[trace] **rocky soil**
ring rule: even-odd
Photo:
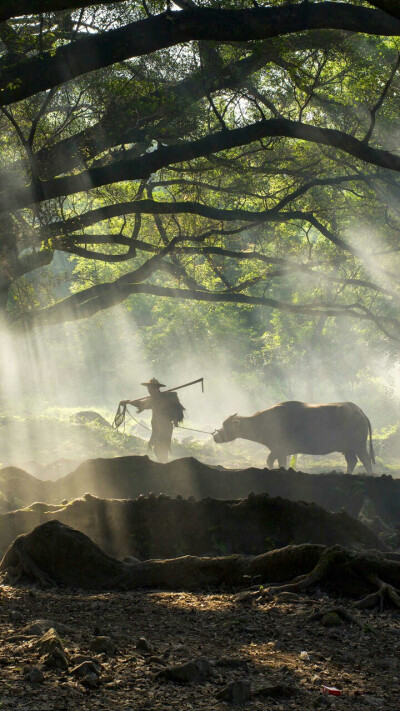
[[[400,690],[400,614],[391,610],[380,613],[355,611],[348,601],[331,599],[316,589],[311,596],[286,593],[256,596],[250,600],[235,590],[210,590],[197,593],[159,592],[90,593],[77,590],[14,588],[4,586],[0,592],[0,671],[2,708],[34,711],[119,708],[125,710],[205,709],[219,711],[240,706],[251,711],[258,709],[289,710],[324,709],[393,711],[397,709]],[[321,691],[323,685],[337,687],[341,697],[328,696]]]

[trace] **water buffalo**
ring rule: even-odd
[[[214,434],[214,441],[218,443],[228,442],[240,437],[263,444],[271,450],[267,460],[267,466],[272,469],[277,458],[280,467],[287,467],[287,456],[298,453],[321,455],[337,451],[344,454],[347,464],[347,473],[352,474],[359,457],[368,474],[372,473],[371,463],[375,462],[370,421],[359,407],[350,402],[319,404],[310,404],[294,401],[281,403],[248,417],[242,417],[235,414],[225,420],[221,429]],[[366,449],[369,434],[369,453]]]

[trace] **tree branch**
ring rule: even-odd
[[[376,119],[376,115],[383,103],[387,95],[396,73],[400,65],[400,52],[392,69],[388,79],[384,86],[380,96],[376,103],[370,111],[371,121],[370,126],[364,139],[365,142],[368,143],[372,136],[375,127]]]
[[[264,211],[255,211],[240,209],[227,209],[219,208],[192,201],[163,202],[149,199],[144,199],[123,203],[118,203],[88,211],[80,216],[71,218],[61,222],[51,223],[37,230],[38,235],[48,238],[52,236],[63,235],[67,236],[71,233],[110,218],[128,214],[172,215],[177,214],[194,214],[208,219],[231,222],[240,221],[262,223],[268,221],[280,223],[298,219],[310,221],[311,213],[293,210],[284,212],[275,207]],[[314,225],[319,225],[317,220]]]
[[[395,171],[400,172],[400,157],[387,151],[372,147],[364,142],[350,135],[335,129],[320,128],[287,119],[271,119],[264,121],[260,121],[241,128],[217,132],[200,139],[167,146],[161,146],[156,150],[133,159],[122,161],[102,167],[89,169],[79,174],[41,182],[41,188],[44,200],[70,195],[97,187],[127,180],[145,180],[162,168],[252,143],[266,137],[275,137],[280,136],[307,141],[336,148],[364,162]],[[0,212],[28,207],[35,202],[32,186],[0,192]]]
[[[17,278],[29,273],[38,268],[40,268],[51,263],[54,255],[53,250],[47,250],[43,250],[19,257],[16,268],[15,277]]]
[[[0,105],[5,105],[19,101],[41,91],[55,87],[82,75],[133,57],[137,57],[193,40],[206,40],[229,42],[260,40],[313,29],[336,29],[375,35],[400,36],[400,20],[395,20],[384,12],[337,2],[316,3],[263,8],[259,7],[241,10],[225,10],[206,8],[189,9],[148,18],[130,24],[122,28],[115,29],[79,40],[58,48],[54,54],[50,52],[14,65],[8,68],[0,79]]]
[[[369,4],[389,14],[398,19],[400,19],[400,8],[398,0],[368,0]]]
[[[400,327],[396,319],[386,318],[380,319],[365,307],[357,303],[341,305],[331,304],[293,304],[266,297],[253,296],[228,290],[220,292],[213,292],[202,290],[173,288],[148,283],[138,282],[138,270],[119,278],[115,282],[97,285],[73,295],[44,310],[22,316],[16,324],[30,326],[46,322],[50,324],[90,317],[99,311],[113,306],[120,303],[133,294],[144,294],[177,299],[192,300],[215,303],[237,303],[256,306],[264,306],[294,314],[338,316],[349,316],[359,319],[373,322],[388,337],[400,342]],[[152,258],[151,272],[162,266],[155,261],[158,257]],[[383,324],[388,324],[394,329],[393,333],[389,332]]]
[[[269,210],[257,212],[240,209],[227,209],[217,208],[192,201],[182,202],[160,202],[152,200],[140,200],[127,203],[120,203],[89,211],[81,216],[69,219],[64,222],[51,224],[40,229],[41,236],[51,237],[62,234],[68,237],[68,233],[91,225],[102,220],[122,214],[135,213],[159,215],[164,214],[195,214],[209,219],[230,222],[242,221],[259,224],[267,222],[282,223],[297,220],[309,222],[327,239],[341,249],[362,259],[363,255],[359,251],[339,238],[316,218],[312,213],[292,210],[281,212],[277,206]],[[124,261],[119,258],[114,261]]]
[[[88,7],[97,4],[96,0],[2,0],[0,7],[0,22],[13,18],[25,15],[35,14],[65,10],[71,10],[79,8]],[[122,2],[122,0],[101,0],[102,5],[116,4],[114,2]]]
[[[107,149],[121,144],[146,142],[151,138],[165,138],[165,130],[171,120],[176,117],[177,105],[182,112],[204,96],[204,85],[199,79],[199,73],[195,72],[190,77],[168,88],[169,101],[160,101],[160,91],[156,90],[145,97],[145,103],[142,113],[139,100],[135,97],[129,102],[108,107],[100,121],[82,131],[60,141],[54,146],[47,147],[38,151],[37,158],[43,177],[50,178],[81,165]],[[213,78],[209,88],[214,91],[238,87],[246,78],[277,57],[277,50],[270,41],[250,55],[236,62],[230,63],[220,70],[217,76]],[[157,107],[150,120],[148,114],[148,107],[149,103]],[[132,126],[132,111],[136,112],[136,120]]]

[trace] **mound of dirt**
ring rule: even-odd
[[[50,488],[42,491],[41,499],[54,502],[67,498],[81,496],[86,492],[105,498],[135,498],[141,494],[157,493],[162,492],[170,496],[193,496],[197,499],[208,497],[227,499],[244,498],[251,492],[316,503],[331,511],[346,510],[352,517],[357,517],[366,496],[373,502],[377,513],[384,521],[392,523],[400,520],[400,480],[384,475],[380,477],[341,474],[334,472],[328,474],[312,475],[292,470],[273,470],[252,468],[231,470],[207,465],[191,457],[174,460],[165,464],[156,463],[145,456],[129,456],[110,459],[95,459],[84,462],[77,469],[58,481]]]
[[[128,456],[108,459],[93,459],[82,463],[72,472],[54,482],[40,480],[14,467],[0,468],[0,491],[6,496],[14,496],[18,503],[11,508],[29,505],[33,501],[46,501],[57,504],[64,500],[83,496],[86,492],[102,498],[137,498],[140,494],[161,493],[174,497],[180,495],[186,498],[193,496],[198,500],[207,497],[231,500],[246,497],[251,492],[316,503],[331,511],[345,511],[356,519],[367,498],[374,505],[374,517],[379,517],[386,523],[393,525],[400,520],[400,480],[384,475],[380,477],[341,474],[334,472],[327,474],[313,475],[291,470],[273,470],[252,468],[231,470],[207,465],[193,458],[182,458],[163,464],[151,460],[146,456]]]
[[[30,461],[23,464],[22,468],[27,471],[35,477],[44,480],[56,480],[66,475],[75,470],[78,465],[82,462],[82,460],[72,459],[67,459],[61,456],[61,458],[44,465],[37,462]]]
[[[20,534],[31,531],[37,525],[55,519],[83,532],[110,554],[116,557],[132,556],[142,559],[156,557],[165,558],[185,555],[258,554],[290,544],[315,543],[330,546],[337,544],[350,548],[387,550],[387,546],[366,526],[343,513],[330,513],[315,504],[285,500],[280,497],[270,498],[267,494],[252,495],[240,501],[226,501],[208,498],[200,501],[169,498],[165,495],[144,497],[134,500],[101,499],[88,494],[61,507],[38,502],[27,508],[0,516],[0,554]]]
[[[42,482],[22,469],[11,466],[0,469],[0,491],[2,495],[1,510],[6,511],[17,509],[35,500],[42,499],[46,489],[42,487]]]

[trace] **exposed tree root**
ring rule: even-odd
[[[400,591],[393,586],[379,579],[377,575],[373,574],[368,577],[372,584],[377,586],[378,590],[366,596],[354,605],[359,609],[371,609],[377,606],[379,606],[381,613],[383,610],[386,602],[390,603],[397,608],[400,608]]]
[[[313,614],[309,617],[309,621],[319,621],[323,619],[326,615],[331,614],[336,615],[344,621],[348,623],[353,624],[357,626],[362,630],[362,625],[358,619],[352,615],[342,606],[336,606],[326,609],[322,610]]]
[[[0,564],[0,572],[6,572],[12,585],[26,577],[44,586],[56,584],[87,589],[115,590],[149,588],[184,589],[190,590],[213,586],[248,587],[255,579],[258,585],[269,586],[269,592],[288,591],[302,593],[317,586],[331,593],[356,599],[361,598],[356,606],[361,609],[368,609],[376,605],[382,609],[385,602],[400,608],[400,562],[383,553],[375,551],[359,552],[347,550],[339,546],[329,547],[313,544],[306,544],[279,549],[257,556],[244,556],[198,557],[192,556],[163,560],[150,560],[132,565],[122,562],[106,554],[84,534],[56,521],[51,521],[37,527],[29,534],[19,536],[9,548]]]
[[[308,574],[304,574],[297,577],[289,583],[282,585],[277,585],[270,589],[275,592],[290,592],[299,593],[307,591],[310,588],[318,584],[322,577],[320,569],[320,563],[318,563],[316,567]]]
[[[53,587],[57,585],[48,575],[39,568],[26,551],[24,547],[23,537],[19,537],[14,541],[11,559],[5,574],[5,581],[11,585],[17,585],[23,577],[30,577],[42,587]]]
[[[347,556],[350,552],[338,546],[330,548],[325,548],[321,556],[313,570],[307,574],[300,575],[299,577],[287,584],[274,587],[274,592],[285,592],[287,591],[299,593],[304,592],[313,587],[323,582],[326,577],[328,579],[335,568],[339,559],[342,563],[343,553]]]
[[[284,585],[273,586],[274,592],[282,592],[286,591],[302,593],[317,585],[352,597],[376,586],[376,591],[370,592],[354,605],[359,609],[371,609],[378,606],[382,612],[386,602],[400,609],[400,591],[391,583],[382,581],[378,575],[377,570],[383,571],[400,583],[400,568],[398,558],[393,559],[391,554],[386,555],[373,551],[360,553],[349,551],[338,546],[325,549],[313,570]]]

